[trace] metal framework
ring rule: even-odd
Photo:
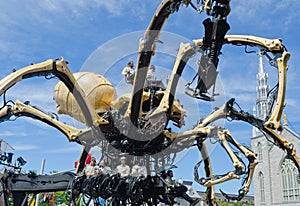
[[[8,120],[13,116],[17,117],[24,116],[40,120],[62,132],[70,142],[76,142],[83,147],[76,173],[80,174],[84,167],[84,162],[91,147],[98,144],[103,146],[107,141],[110,147],[120,152],[137,156],[154,155],[166,151],[172,144],[172,151],[165,154],[170,156],[190,147],[197,146],[203,159],[195,166],[195,181],[207,188],[207,201],[209,205],[215,204],[214,185],[246,176],[239,191],[237,196],[232,197],[222,192],[226,198],[239,200],[248,193],[257,161],[256,156],[249,148],[240,144],[227,129],[212,125],[216,120],[229,118],[235,121],[243,121],[257,128],[274,141],[275,145],[284,150],[299,171],[300,163],[293,145],[278,133],[282,130],[281,121],[282,115],[285,104],[286,80],[287,66],[290,54],[282,43],[282,39],[268,39],[260,37],[237,35],[225,35],[230,28],[226,18],[230,13],[230,0],[207,0],[197,1],[197,5],[193,4],[191,0],[163,0],[157,9],[143,37],[140,41],[137,65],[132,91],[129,98],[125,95],[115,99],[114,89],[107,79],[100,75],[89,73],[97,82],[98,95],[88,97],[86,86],[78,83],[80,74],[72,74],[64,58],[57,60],[49,60],[20,69],[0,80],[0,95],[4,96],[4,104],[0,110],[0,118],[1,122]],[[231,99],[221,107],[215,110],[190,130],[177,133],[167,128],[168,122],[173,122],[180,128],[187,113],[175,98],[178,81],[189,59],[198,52],[202,54],[200,60],[197,85],[193,89],[189,83],[185,92],[192,97],[206,101],[214,101],[214,93],[209,95],[209,90],[213,87],[218,73],[219,55],[224,44],[236,46],[244,46],[257,47],[262,53],[277,70],[278,76],[278,83],[271,113],[266,119],[262,120],[242,110],[234,108],[235,99]],[[165,22],[171,14],[178,11],[182,5],[190,6],[200,12],[205,9],[207,17],[203,22],[204,28],[204,38],[195,40],[191,43],[181,43],[176,60],[166,87],[149,87],[145,88],[147,71],[156,48],[155,42],[159,39],[160,33]],[[129,178],[125,181],[117,175],[99,175],[92,180],[80,175],[75,177],[65,179],[73,182],[70,204],[75,204],[75,196],[83,192],[93,198],[100,197],[107,198],[112,197],[116,205],[129,203],[135,205],[144,203],[151,204],[157,201],[164,201],[170,204],[165,196],[171,187],[167,185],[167,190],[160,190],[155,187],[155,177],[163,181],[159,172],[156,176],[145,178]],[[9,101],[5,101],[5,93],[18,82],[36,76],[47,76],[52,74],[62,80],[56,88],[55,99],[61,113],[67,114],[85,124],[87,129],[79,129],[61,122],[27,103]],[[219,142],[231,159],[234,170],[222,175],[215,175],[206,146],[205,140],[217,136]],[[230,146],[234,147],[240,151],[248,161],[248,166],[233,151]],[[75,110],[64,110],[62,105],[75,102]],[[183,196],[182,188],[173,188],[173,196]],[[199,177],[198,169],[204,163],[205,177]],[[14,183],[6,185],[9,178],[4,181],[7,188],[15,188]],[[129,188],[124,196],[124,190],[119,188],[123,185]],[[93,105],[90,99],[95,99],[100,106]],[[113,156],[109,150],[105,150],[107,156]],[[71,101],[65,97],[72,93]],[[24,186],[23,192],[32,190]],[[134,196],[136,191],[140,191],[139,196]],[[146,193],[155,188],[153,193]],[[148,164],[152,159],[148,158]]]

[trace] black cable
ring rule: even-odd
[[[290,121],[287,119],[288,126],[289,125],[292,129],[292,130],[298,134],[299,134],[296,130],[292,125]]]
[[[0,108],[2,109],[6,104],[6,92],[5,90],[3,94],[3,98],[4,106]]]
[[[245,49],[244,50],[246,54],[256,53],[256,51],[247,51],[247,49],[248,45],[245,45]]]
[[[267,140],[268,141],[274,145],[277,145],[276,142],[275,142],[271,140],[270,140],[269,136],[264,132],[265,131],[259,130],[261,133],[262,131],[262,133],[265,137]]]

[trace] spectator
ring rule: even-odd
[[[126,166],[126,157],[122,156],[120,160],[121,162],[121,164],[116,167],[118,168],[116,168],[118,173],[119,173],[121,177],[125,177],[129,175],[130,173],[130,168],[127,164]]]

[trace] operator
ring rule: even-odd
[[[168,185],[174,185],[173,176],[173,171],[172,170],[168,170],[166,175],[167,175],[165,179],[165,180]]]
[[[106,166],[105,160],[101,160],[99,164],[100,164],[99,169],[100,172],[105,175],[108,174],[112,173],[111,172],[111,168],[108,166]]]
[[[182,184],[175,184],[175,182],[173,179],[173,172],[172,170],[168,170],[167,172],[167,176],[165,179],[166,185],[167,183],[168,193],[169,191],[168,195],[169,201],[174,204],[175,202],[176,204],[175,197],[181,197],[191,204],[191,206],[193,206],[197,204],[200,200],[201,199],[193,199],[189,196],[186,194],[187,188],[187,187]]]
[[[135,72],[134,69],[134,63],[135,62],[131,61],[129,62],[128,62],[126,66],[122,71],[122,75],[125,76],[126,82],[130,84],[133,84]]]
[[[147,73],[146,80],[149,80],[147,81],[151,80],[155,80],[156,78],[154,74],[155,70],[156,72],[156,67],[153,65],[151,65]]]
[[[99,165],[98,167],[96,163],[96,159],[97,158],[93,157],[91,158],[91,162],[89,166],[86,170],[85,173],[87,176],[88,177],[90,177],[96,175],[100,172],[99,167]]]
[[[126,157],[124,156],[122,156],[120,160],[121,162],[121,164],[117,166],[117,168],[116,169],[119,174],[120,174],[121,178],[125,177],[129,175],[130,175],[130,168],[127,164],[126,166]]]
[[[132,167],[132,170],[131,175],[134,176],[142,176],[146,177],[147,175],[147,170],[145,164],[143,156],[142,158],[141,156],[137,164]]]

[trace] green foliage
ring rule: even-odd
[[[229,203],[220,201],[219,199],[217,202],[217,205],[220,206],[229,206]]]
[[[233,206],[240,206],[244,205],[240,202],[236,202],[238,203],[234,203]]]
[[[222,202],[221,200],[217,200],[217,202],[218,206],[251,206],[254,204],[247,203],[242,202],[244,201],[239,201],[234,203]]]
[[[57,191],[59,192],[55,192],[56,199],[56,203],[58,204],[62,204],[63,203],[68,204],[69,202],[69,198],[65,191]]]
[[[229,206],[229,204],[227,203],[218,203],[218,206]]]

